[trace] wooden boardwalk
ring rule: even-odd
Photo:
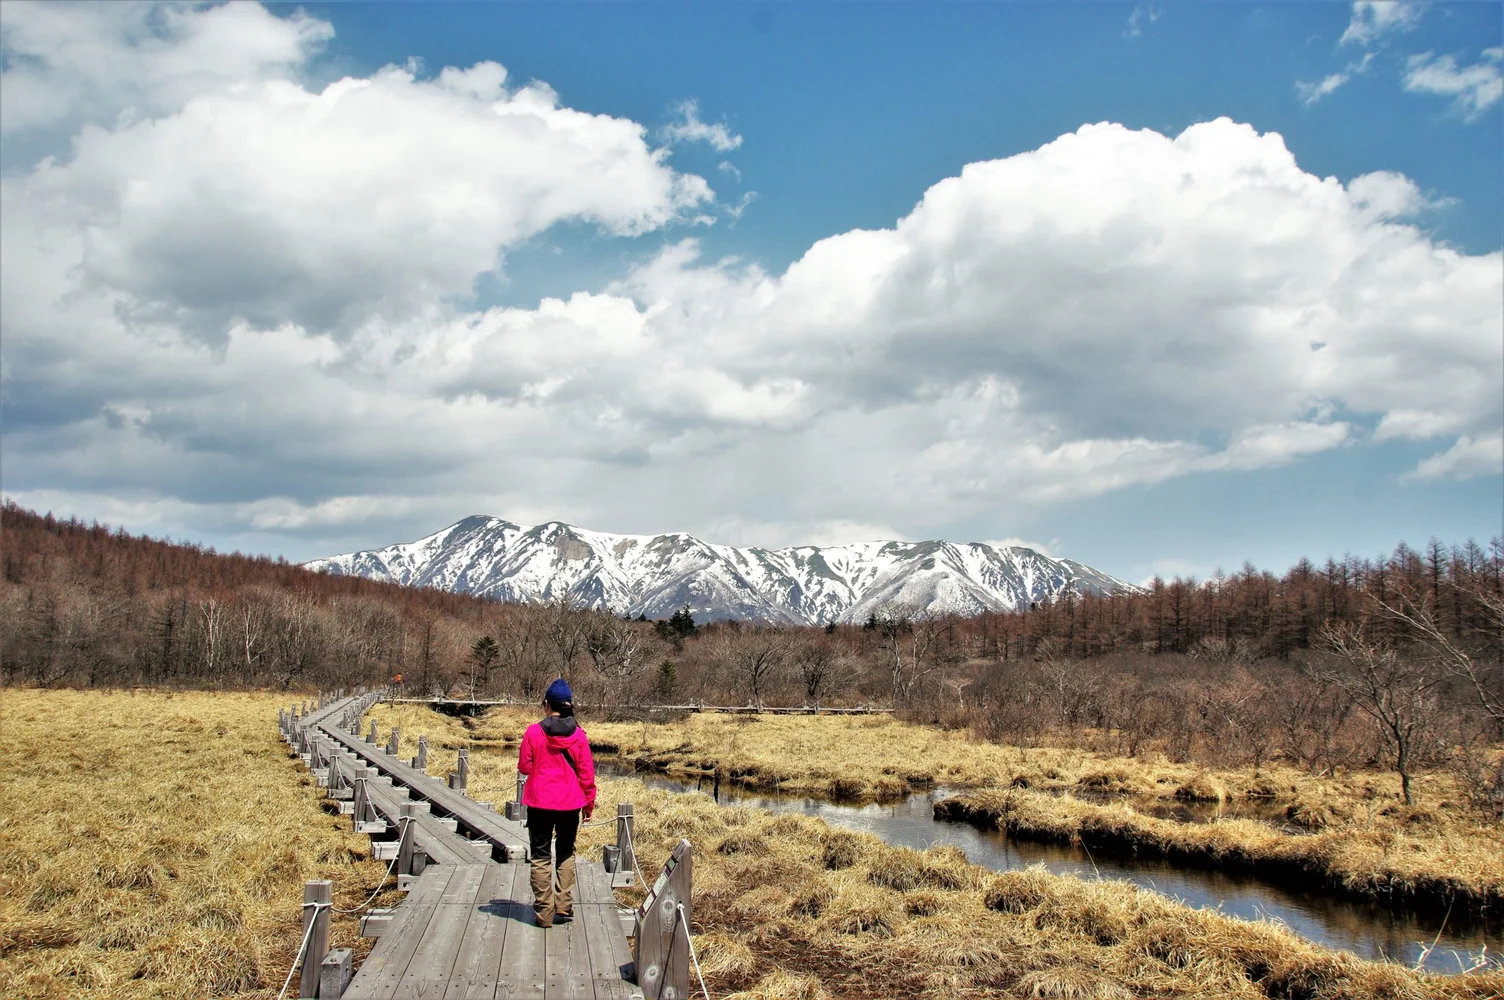
[[[635,981],[634,952],[626,931],[632,911],[622,910],[612,894],[611,877],[600,863],[578,857],[574,919],[544,930],[534,923],[524,827],[347,730],[374,698],[340,699],[299,717],[284,717],[284,730],[357,829],[372,836],[373,856],[394,861],[406,898],[390,911],[374,911],[362,920],[362,933],[378,940],[367,958],[351,977],[348,950],[325,953],[323,943],[311,948],[312,976],[305,970],[301,995],[349,1000],[553,998],[639,1000],[645,995]],[[305,923],[320,917],[305,907]]]
[[[501,857],[519,860],[526,860],[527,835],[524,827],[497,814],[489,805],[470,799],[462,792],[450,788],[442,781],[357,736],[341,730],[327,721],[316,724],[322,733],[415,797],[430,803],[432,808],[454,819],[468,834],[488,841],[496,847]]]
[[[582,866],[574,920],[545,930],[534,923],[525,864],[494,864],[429,867],[413,884],[396,917],[343,995],[344,1000],[387,1000],[410,997],[474,1000],[498,998],[595,998],[621,1000],[641,995],[629,981],[633,961],[604,872],[597,865]]]

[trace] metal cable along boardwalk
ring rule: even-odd
[[[407,897],[395,908],[371,910],[361,918],[361,934],[378,940],[359,970],[352,970],[350,949],[327,949],[331,883],[310,881],[305,888],[304,929],[298,996],[354,1000],[521,998],[599,998],[603,1000],[665,1000],[689,996],[689,886],[692,868],[689,842],[682,841],[642,905],[635,910],[620,910],[611,888],[634,884],[633,816],[630,804],[619,808],[617,846],[605,848],[605,864],[578,857],[573,920],[544,930],[534,922],[521,803],[507,803],[507,817],[467,796],[468,754],[462,749],[457,770],[445,781],[426,774],[426,739],[412,760],[397,758],[399,736],[394,730],[384,750],[378,743],[375,722],[365,738],[358,736],[362,715],[379,697],[374,693],[328,699],[280,713],[281,731],[356,830],[371,835],[373,857],[390,862]]]

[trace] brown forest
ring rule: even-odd
[[[987,739],[1020,744],[1063,741],[1132,756],[1154,749],[1173,759],[1256,767],[1275,758],[1318,772],[1358,766],[1392,767],[1406,781],[1415,769],[1452,766],[1484,800],[1496,798],[1504,779],[1495,749],[1504,735],[1504,541],[1398,548],[1387,557],[1298,564],[1280,577],[1246,564],[1236,575],[1154,582],[1141,593],[1061,598],[1027,610],[959,618],[895,606],[863,623],[794,628],[731,621],[697,624],[684,611],[665,622],[628,620],[561,600],[531,606],[311,572],[284,561],[227,554],[35,513],[8,502],[0,512],[4,569],[0,592],[0,677],[7,685],[326,689],[385,683],[401,673],[407,693],[536,700],[552,676],[569,675],[582,704],[622,716],[641,704],[893,705],[911,718],[971,728]]]

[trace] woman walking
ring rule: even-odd
[[[593,758],[585,732],[573,717],[572,691],[562,677],[550,684],[544,697],[545,718],[527,728],[519,750],[518,771],[527,776],[522,800],[527,809],[530,851],[531,879],[537,923],[543,927],[572,919],[572,897],[575,884],[575,841],[582,814],[587,822],[593,813],[596,795]],[[555,892],[555,866],[558,888]]]

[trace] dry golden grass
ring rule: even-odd
[[[376,888],[387,866],[367,860],[368,840],[320,808],[311,777],[278,737],[275,712],[292,698],[256,694],[72,692],[2,689],[0,697],[0,995],[6,998],[266,998],[276,996],[301,940],[301,899],[305,879],[332,878],[336,906],[354,906]],[[352,916],[334,918],[331,944],[367,952]]]
[[[616,753],[643,766],[671,771],[714,772],[754,787],[841,797],[893,797],[930,785],[981,789],[963,798],[955,813],[1004,826],[1015,835],[1064,841],[1085,835],[1181,858],[1288,874],[1292,866],[1353,894],[1381,898],[1396,894],[1436,900],[1456,896],[1473,908],[1504,906],[1504,829],[1468,811],[1451,777],[1440,773],[1416,778],[1419,806],[1401,805],[1398,779],[1390,774],[1357,772],[1339,778],[1315,776],[1280,765],[1253,771],[1215,770],[1153,758],[1117,758],[1075,749],[1009,747],[977,742],[967,733],[905,723],[886,716],[740,716],[705,713],[672,724],[610,723],[583,718],[599,757]],[[400,719],[414,732],[441,719],[448,740],[472,734],[493,748],[515,743],[536,712],[499,708],[467,725],[417,706],[380,707],[375,717]],[[1224,816],[1214,823],[1187,824],[1145,815],[1131,801],[1099,803],[1073,796],[1105,794],[1140,799],[1223,803]],[[1239,809],[1269,808],[1270,801],[1288,810],[1289,822],[1312,836],[1239,817]]]

